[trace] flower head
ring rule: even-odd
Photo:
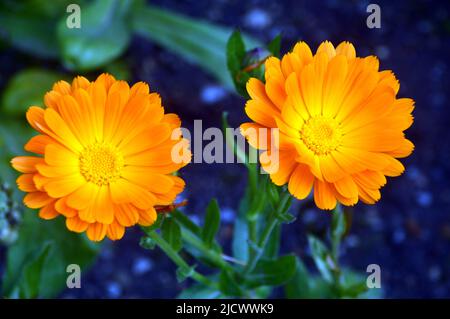
[[[126,82],[115,80],[111,75],[103,74],[91,83],[83,77],[76,77],[71,84],[61,81],[54,84],[52,91],[46,93],[44,100],[46,108],[31,106],[27,113],[28,122],[40,134],[32,137],[24,149],[38,156],[20,156],[12,160],[13,167],[23,174],[17,180],[18,187],[27,194],[24,198],[25,205],[34,209],[40,209],[39,216],[44,219],[52,219],[62,214],[66,219],[66,225],[69,230],[80,233],[86,231],[89,238],[94,241],[102,240],[106,236],[114,241],[123,237],[125,228],[136,224],[151,225],[158,217],[154,206],[171,205],[176,197],[184,188],[184,180],[172,174],[189,162],[188,142],[181,136],[179,117],[174,114],[165,114],[158,94],[149,92],[149,86],[141,81],[130,88]],[[184,161],[174,161],[171,154],[175,148],[183,153]]]
[[[357,57],[352,43],[344,42],[335,47],[327,41],[321,44],[314,56],[306,43],[298,42],[292,51],[279,59],[271,56],[265,63],[265,84],[253,77],[246,85],[251,98],[246,105],[246,113],[254,122],[242,124],[241,129],[251,145],[263,151],[260,158],[261,164],[276,185],[288,184],[289,192],[299,199],[306,198],[313,191],[316,205],[322,209],[333,209],[338,201],[345,205],[354,205],[360,200],[371,204],[380,199],[380,189],[386,182],[386,176],[399,176],[405,169],[397,159],[409,156],[415,146],[402,133],[413,123],[412,111],[414,107],[414,100],[406,98],[396,99],[400,84],[390,70],[379,71],[379,61],[375,56]],[[261,128],[277,128],[279,139],[274,144],[257,134]],[[279,151],[277,166],[266,160],[269,153]]]

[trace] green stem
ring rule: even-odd
[[[265,227],[262,232],[261,236],[257,244],[256,249],[253,249],[254,253],[249,256],[249,260],[245,269],[244,270],[244,276],[252,272],[256,266],[263,254],[266,246],[274,229],[280,222],[278,217],[281,213],[285,212],[289,209],[291,196],[288,191],[284,191],[279,200],[276,210],[268,215],[268,220]]]
[[[191,268],[184,260],[170,245],[167,241],[162,238],[159,234],[154,231],[148,232],[147,236],[151,238],[166,254],[178,267],[186,269]],[[191,278],[200,283],[215,289],[219,289],[218,288],[217,284],[213,282],[209,279],[194,270],[191,275]]]
[[[182,232],[182,237],[185,242],[189,244],[193,247],[200,251],[201,254],[209,261],[217,267],[222,269],[226,269],[232,271],[234,271],[233,267],[223,259],[223,256],[214,250],[207,247],[204,244],[198,237],[187,229],[183,227]]]

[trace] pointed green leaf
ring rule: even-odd
[[[302,261],[298,258],[296,258],[296,270],[295,274],[286,284],[284,288],[285,292],[287,298],[297,299],[298,298],[307,298],[310,294],[310,281],[309,283],[311,277],[306,267]]]
[[[174,250],[178,252],[182,248],[182,244],[181,229],[180,227],[173,218],[166,218],[163,223],[161,229],[162,236],[171,246]]]
[[[245,278],[247,286],[251,288],[268,285],[269,286],[275,286],[284,284],[294,276],[296,271],[296,256],[292,255],[286,255],[282,256],[275,260],[260,260],[256,266],[253,272]]]
[[[202,231],[202,238],[207,247],[211,248],[215,237],[219,229],[220,225],[220,210],[216,199],[212,199],[209,204],[207,208],[206,213],[204,225]]]
[[[328,248],[317,238],[311,235],[308,238],[309,245],[311,252],[313,258],[317,268],[323,277],[327,282],[333,282],[333,276],[330,263],[331,262],[331,255]]]
[[[228,39],[232,32],[231,29],[204,21],[187,17],[183,15],[158,8],[154,6],[147,6],[139,10],[135,10],[132,21],[134,30],[139,34],[153,41],[189,61],[198,65],[215,76],[220,81],[230,89],[233,85],[227,69],[226,48]],[[257,46],[258,42],[250,37],[244,36],[244,41],[252,48]]]
[[[241,260],[245,262],[248,260],[248,248],[247,243],[249,239],[248,234],[248,229],[246,221],[242,216],[237,216],[234,225],[233,237],[232,248],[234,258]]]
[[[246,56],[246,50],[243,38],[239,31],[234,31],[229,38],[227,44],[227,64],[230,75],[235,88],[240,95],[246,98],[249,98],[246,88],[246,84],[250,78],[250,74],[243,71],[243,66],[244,60]]]
[[[279,34],[269,43],[267,47],[270,52],[273,56],[278,57],[280,56],[281,42],[281,34]]]
[[[51,242],[46,242],[33,260],[32,257],[23,269],[22,278],[19,288],[19,295],[23,298],[35,298],[39,296],[39,290],[42,283],[42,278],[43,268],[51,246]]]

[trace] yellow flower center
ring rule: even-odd
[[[124,164],[123,158],[116,148],[110,145],[102,143],[96,143],[85,148],[80,155],[79,160],[80,171],[86,180],[86,181],[94,183],[100,186],[103,185],[107,185],[119,177]]]
[[[331,118],[326,118],[321,116],[317,116],[309,119],[303,126],[300,132],[302,140],[307,147],[317,155],[325,155],[336,149],[341,143],[342,133],[340,125],[337,121]]]

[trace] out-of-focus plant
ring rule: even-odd
[[[23,207],[18,202],[14,200],[13,196],[13,192],[11,188],[8,184],[2,183],[0,186],[0,244],[9,245],[15,242],[18,236],[18,228],[22,218],[22,213]]]
[[[72,1],[59,1],[49,4],[34,0],[16,1],[7,0],[0,3],[0,41],[13,46],[26,54],[45,59],[58,59],[71,72],[84,72],[105,69],[111,72],[119,68],[111,67],[111,63],[121,56],[127,49],[132,35],[137,34],[146,39],[150,40],[208,71],[224,84],[231,88],[231,82],[227,72],[226,59],[226,46],[228,38],[232,32],[231,29],[188,17],[149,5],[140,0],[112,0],[76,1],[81,10],[81,28],[68,28],[66,24],[69,13],[65,10]],[[245,35],[246,43],[253,48],[260,43],[254,39]]]

